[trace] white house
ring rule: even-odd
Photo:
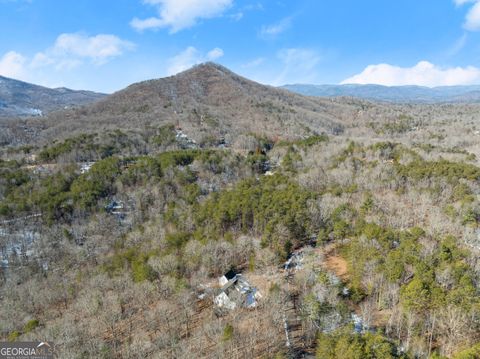
[[[240,274],[236,274],[234,271],[229,271],[219,278],[219,282],[222,286],[214,298],[214,302],[218,307],[232,310],[238,307],[253,308],[257,306],[257,300],[262,297],[260,293],[256,288],[251,286],[249,282]]]

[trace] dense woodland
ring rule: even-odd
[[[387,107],[361,104],[356,123],[344,123],[344,132],[310,132],[299,136],[245,132],[228,137],[215,133],[196,142],[177,122],[151,124],[141,129],[122,128],[60,136],[54,141],[23,141],[4,145],[0,162],[0,335],[3,340],[53,340],[62,358],[199,358],[286,358],[293,357],[342,358],[480,358],[480,236],[480,166],[475,136],[475,111],[461,106],[445,109],[446,116],[458,116],[455,135],[449,130],[454,123],[444,119],[430,123],[425,116],[433,107],[404,108],[404,115],[391,115],[401,110],[399,105],[386,114],[379,110]],[[232,269],[242,273],[263,294],[255,309],[219,310],[212,301],[218,277]],[[301,254],[302,265],[288,271],[284,262]]]

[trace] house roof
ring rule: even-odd
[[[225,292],[237,282],[236,280],[229,280],[221,289],[220,291],[223,292]]]
[[[228,302],[235,303],[240,306],[248,308],[252,308],[256,306],[256,300],[260,295],[255,287],[252,287],[248,281],[240,274],[236,274],[232,269],[223,276],[229,280],[220,288],[219,288],[215,297],[215,303],[219,306],[223,306],[227,307]],[[234,305],[233,307],[229,309],[234,309]]]

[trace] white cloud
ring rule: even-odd
[[[288,82],[314,82],[318,76],[316,69],[317,66],[321,60],[321,57],[315,50],[299,48],[289,48],[280,50],[277,54],[278,59],[280,59],[283,65],[282,71],[280,73],[272,83],[274,85],[282,85]]]
[[[0,4],[3,3],[14,3],[12,2],[21,3],[31,3],[34,1],[32,0],[0,0]]]
[[[472,66],[443,68],[426,61],[422,61],[412,67],[407,68],[386,64],[370,65],[361,73],[342,81],[342,84],[377,84],[389,86],[408,85],[415,85],[433,87],[440,86],[466,85],[471,84],[480,83],[480,69]]]
[[[243,12],[239,12],[235,13],[228,16],[235,21],[240,21],[244,16]]]
[[[480,0],[454,0],[454,2],[457,6],[461,6],[467,4],[473,4],[469,10],[466,16],[463,26],[466,30],[473,31],[480,31]]]
[[[224,51],[218,47],[213,49],[207,53],[207,58],[209,61],[213,61],[224,56]]]
[[[467,30],[474,31],[479,31],[480,29],[480,2],[476,2],[467,14],[466,19],[464,24],[464,28]]]
[[[91,62],[95,65],[100,65],[104,64],[110,60],[123,54],[123,53],[134,49],[135,45],[114,35],[106,34],[101,34],[94,36],[89,36],[79,33],[67,33],[59,35],[53,46],[43,52],[40,52],[35,55],[32,62],[32,68],[53,65],[58,69],[71,69],[87,61]]]
[[[464,5],[464,4],[468,3],[472,3],[478,0],[454,0],[454,3],[458,6]]]
[[[133,28],[139,31],[148,29],[169,28],[171,33],[175,33],[183,29],[194,26],[198,20],[213,18],[221,15],[227,9],[232,6],[234,0],[145,0],[142,2],[156,7],[158,12],[158,16],[145,19],[133,18],[130,24]]]
[[[291,17],[286,17],[288,18],[283,19],[279,22],[278,23],[266,26],[262,26],[261,30],[260,31],[260,35],[265,38],[272,37],[274,37],[284,32],[289,29],[291,25],[292,19]]]
[[[213,61],[218,59],[224,55],[223,50],[219,48],[215,48],[210,51],[205,55],[200,52],[194,47],[190,46],[180,53],[169,60],[169,65],[167,69],[167,75],[174,75],[178,73],[186,70],[190,68],[195,65],[208,61]]]
[[[131,27],[132,27],[138,31],[143,31],[147,29],[155,29],[160,28],[165,26],[165,23],[160,18],[152,17],[144,19],[139,19],[135,17],[135,18],[132,19],[130,23]]]
[[[25,56],[17,52],[13,51],[8,52],[0,58],[0,75],[49,86],[62,81],[67,71],[84,64],[88,64],[96,66],[102,65],[114,58],[121,55],[126,51],[132,50],[135,45],[128,41],[123,40],[114,35],[102,34],[90,37],[83,34],[73,33],[75,34],[60,34],[52,46],[41,52],[39,52],[30,57]]]
[[[260,3],[256,3],[254,4],[250,4],[239,8],[237,12],[229,14],[228,17],[234,20],[235,21],[239,21],[244,18],[245,14],[245,13],[253,11],[263,11],[264,9],[262,4]]]
[[[180,72],[184,71],[188,69],[199,62],[200,56],[198,50],[194,47],[191,46],[186,49],[177,55],[173,57],[169,61],[169,66],[167,70],[168,75],[174,75]]]
[[[26,61],[26,58],[20,54],[14,51],[10,51],[5,54],[0,60],[0,75],[20,79],[25,76],[25,70],[24,66]]]
[[[53,51],[60,54],[72,55],[85,58],[90,58],[96,62],[103,62],[113,57],[119,56],[126,50],[130,50],[135,46],[131,43],[121,39],[114,35],[102,34],[90,37],[80,34],[62,34],[57,39]]]
[[[242,68],[254,68],[259,66],[264,63],[265,59],[266,58],[261,57],[254,59],[247,63],[242,65]]]

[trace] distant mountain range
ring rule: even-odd
[[[105,94],[98,93],[87,91],[77,91],[65,88],[58,88],[52,89],[8,78],[0,76],[0,117],[39,116],[56,110],[74,107],[91,103],[106,96]]]
[[[454,86],[436,87],[432,88],[419,86],[398,86],[364,85],[347,84],[345,85],[321,85],[299,84],[281,86],[283,88],[293,92],[308,96],[325,97],[352,97],[378,101],[401,103],[463,103],[480,102],[480,86]]]

